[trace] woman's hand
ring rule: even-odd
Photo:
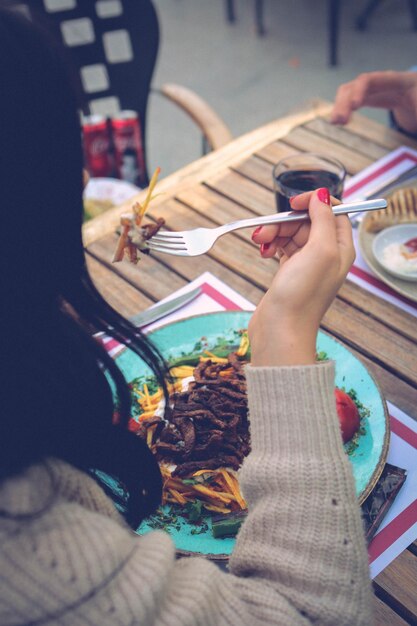
[[[353,111],[365,106],[381,108],[391,110],[398,125],[404,130],[412,133],[417,131],[417,72],[403,72],[385,71],[377,72],[363,73],[350,82],[343,84],[338,88],[331,116],[332,123],[343,124],[348,122]]]
[[[302,194],[292,199],[291,206],[293,210],[309,210],[311,222],[287,223],[262,227],[254,232],[252,240],[261,245],[261,255],[266,258],[278,253],[280,257],[280,267],[270,288],[261,301],[251,319],[248,330],[251,343],[252,365],[261,366],[313,364],[315,360],[317,334],[321,320],[343,282],[355,256],[350,222],[347,216],[334,216],[331,209],[329,192],[325,188]]]

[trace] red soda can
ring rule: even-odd
[[[105,117],[100,115],[91,115],[83,117],[82,123],[85,166],[91,177],[105,177],[112,176],[113,170],[113,162],[110,147],[110,141],[108,125]]]
[[[111,124],[113,140],[115,160],[115,167],[118,177],[131,183],[141,186],[145,184],[146,180],[141,130],[138,114],[134,111],[130,110],[125,110],[112,117]]]

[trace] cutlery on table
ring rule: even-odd
[[[392,189],[403,183],[413,179],[417,178],[417,166],[414,166],[401,174],[397,177],[390,181],[382,187],[373,193],[369,195],[367,199],[373,199],[377,197],[385,194]]]
[[[178,232],[174,231],[159,231],[147,241],[147,247],[152,251],[181,256],[196,256],[206,253],[220,236],[232,231],[244,228],[284,222],[302,221],[310,219],[307,211],[290,211],[264,216],[259,216],[252,218],[235,221],[215,228],[198,228],[191,230]],[[381,198],[371,200],[340,204],[332,207],[333,213],[336,215],[384,209],[388,206],[386,200]]]
[[[401,184],[410,181],[417,178],[417,165],[404,172],[398,176],[394,177],[381,187],[367,196],[366,195],[366,199],[369,200],[377,198],[386,194]],[[357,214],[351,218],[352,227],[356,228],[362,220],[365,215]]]
[[[147,325],[162,318],[187,304],[199,296],[202,292],[201,286],[170,300],[156,305],[151,308],[131,317],[130,320],[133,324],[139,327]]]

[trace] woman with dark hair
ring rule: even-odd
[[[63,66],[52,46],[26,21],[0,9],[0,166],[3,235],[1,249],[3,299],[1,308],[2,356],[0,442],[0,621],[1,625],[70,624],[285,624],[368,625],[372,623],[366,550],[350,467],[343,450],[334,399],[334,364],[315,364],[315,342],[320,321],[344,279],[354,255],[348,218],[333,216],[326,188],[294,199],[294,210],[310,208],[311,226],[264,227],[253,234],[263,256],[281,255],[281,268],[250,322],[253,361],[246,370],[253,450],[243,464],[240,481],[250,509],[230,562],[230,574],[219,571],[214,564],[199,558],[176,561],[171,538],[159,531],[140,537],[131,531],[160,502],[161,478],[157,464],[143,441],[125,429],[130,409],[128,389],[119,370],[93,336],[98,330],[107,332],[139,354],[163,384],[166,367],[152,343],[108,305],[97,292],[86,269],[81,236],[82,204],[82,156],[77,105]],[[130,492],[126,522],[88,471],[93,467],[118,477]],[[112,424],[114,404],[109,378],[113,381],[118,396],[120,423]]]

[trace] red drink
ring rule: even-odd
[[[346,172],[342,164],[334,158],[314,153],[302,153],[286,157],[277,163],[273,170],[273,175],[277,212],[286,212],[291,210],[290,203],[290,198],[304,192],[323,187],[328,188],[331,195],[341,199]]]
[[[126,110],[121,112],[112,118],[111,123],[115,156],[115,164],[118,177],[134,184],[143,186],[146,180],[140,124],[138,116],[135,111]]]
[[[83,118],[83,136],[85,165],[91,177],[107,177],[112,175],[113,169],[112,157],[110,151],[109,132],[106,117],[98,115],[91,115]]]

